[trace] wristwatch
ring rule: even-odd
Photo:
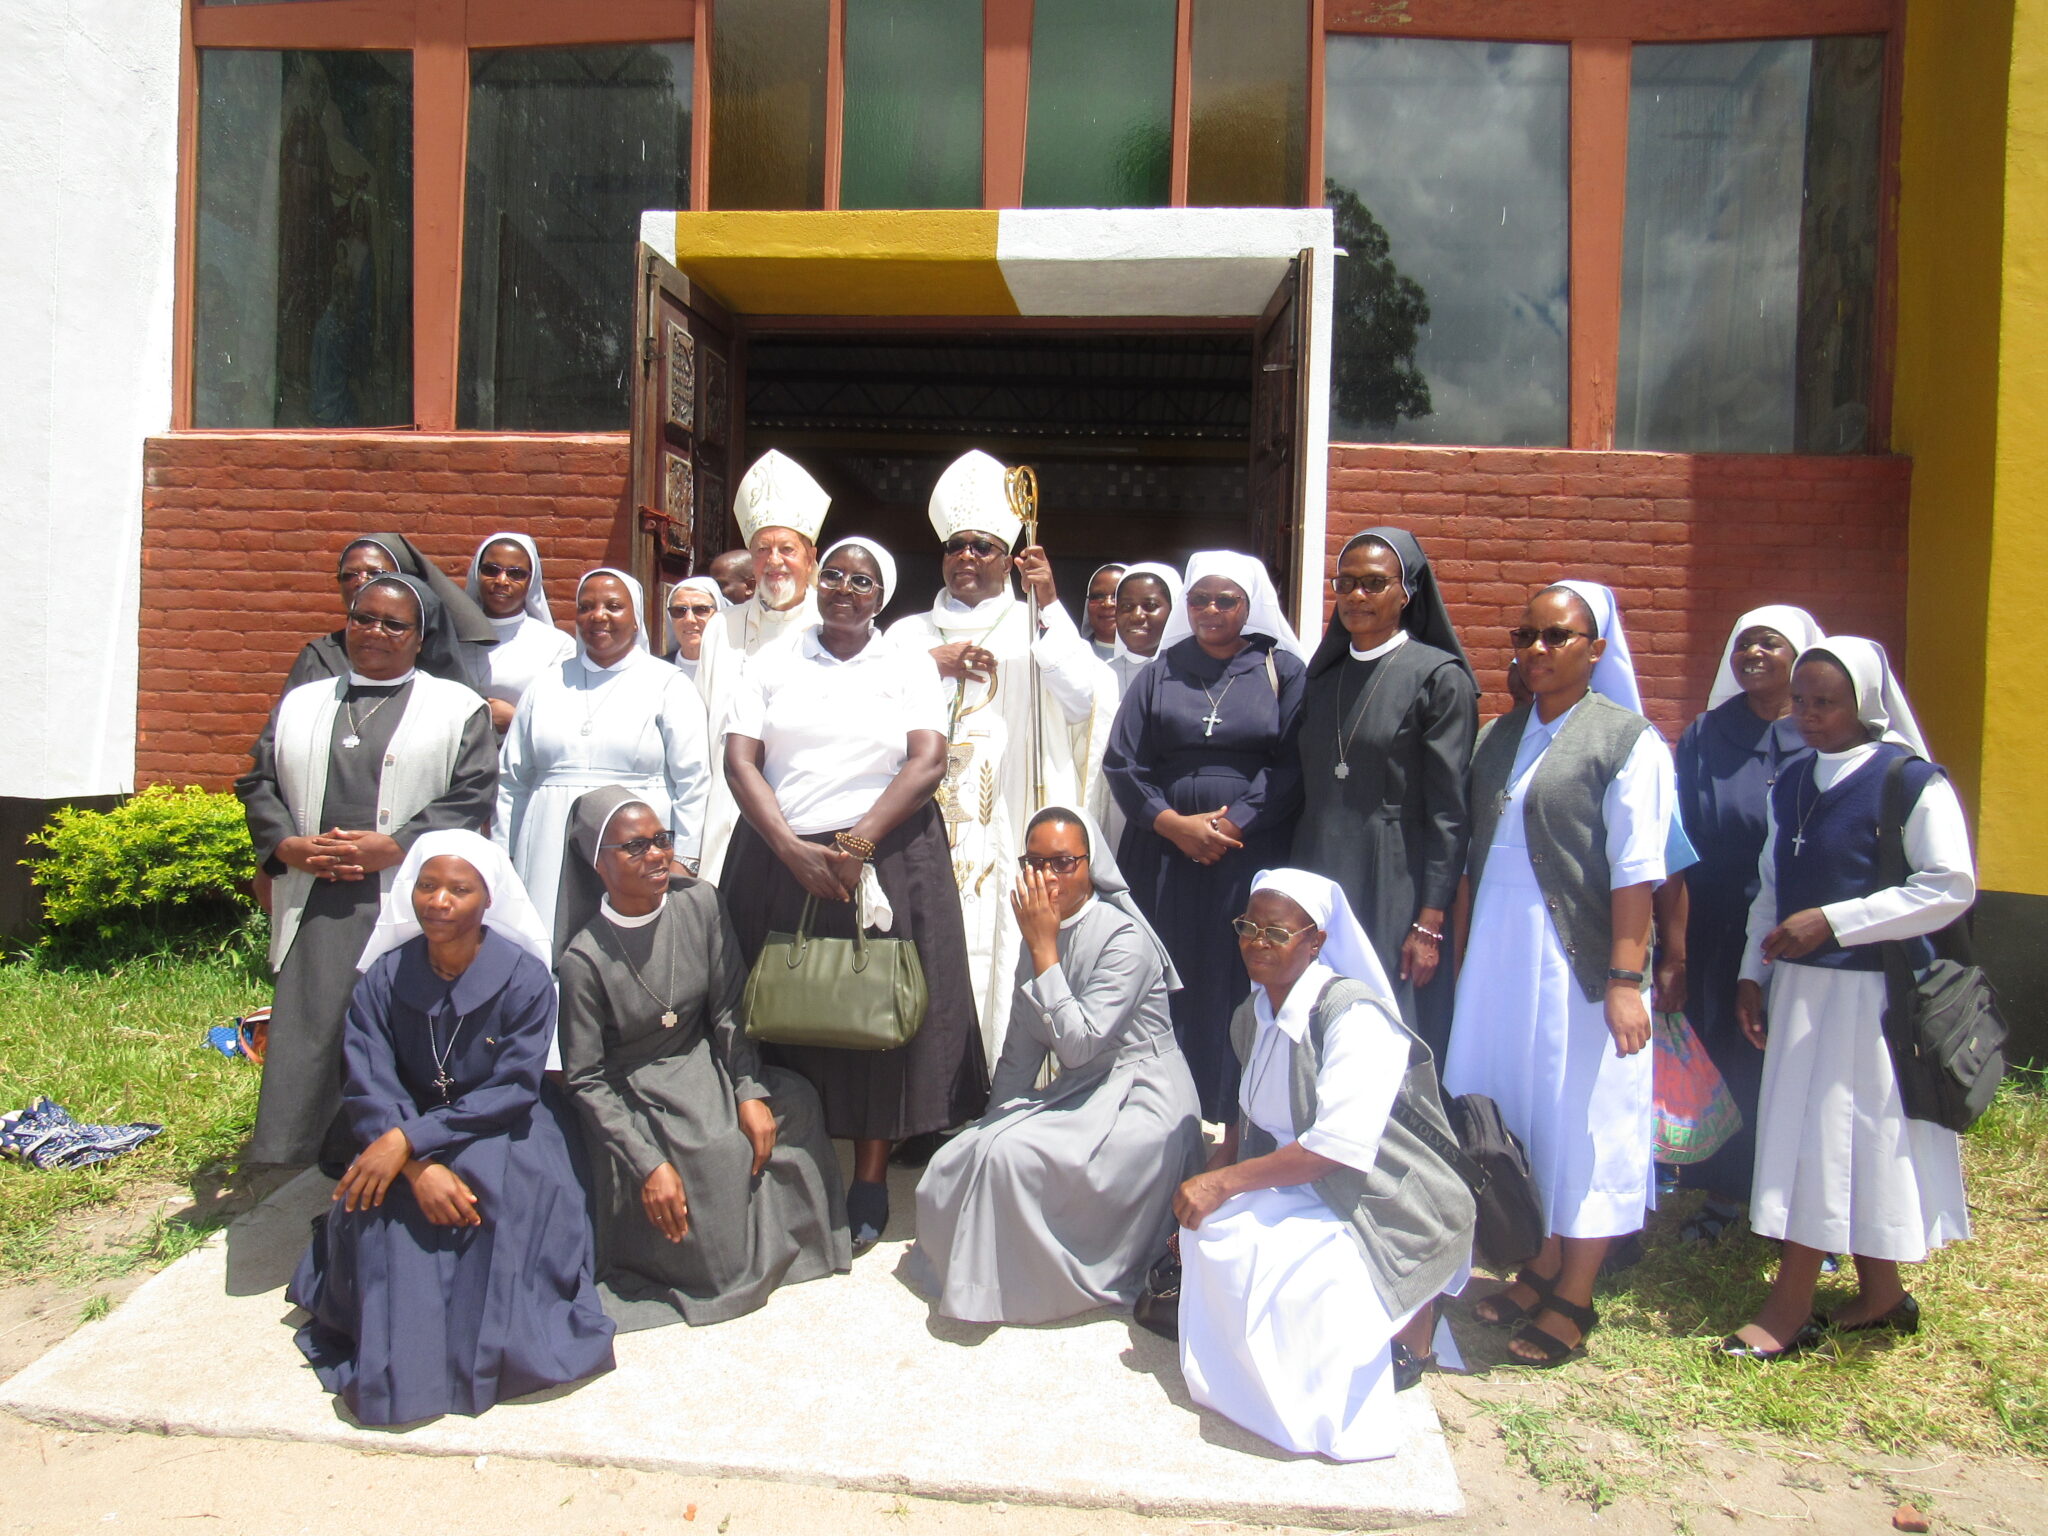
[[[1635,985],[1641,985],[1646,978],[1644,972],[1627,970],[1616,968],[1609,968],[1606,973],[1606,979],[1611,982],[1624,982]]]

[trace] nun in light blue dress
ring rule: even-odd
[[[614,1329],[595,1290],[590,1215],[553,1094],[541,1075],[555,1026],[555,996],[544,934],[505,856],[478,834],[446,830],[420,837],[398,872],[364,957],[344,1032],[344,1115],[360,1149],[402,1130],[412,1160],[443,1166],[474,1196],[476,1224],[441,1224],[431,1219],[404,1173],[392,1179],[379,1205],[335,1203],[316,1223],[312,1239],[286,1297],[310,1314],[295,1339],[322,1383],[365,1425],[406,1424],[450,1413],[476,1415],[505,1399],[571,1383],[612,1369]],[[477,954],[452,981],[437,974],[413,909],[413,890],[425,862],[443,856],[463,859],[482,876],[491,897]]]

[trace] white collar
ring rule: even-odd
[[[621,928],[635,929],[647,926],[660,917],[665,907],[667,896],[665,891],[652,911],[644,915],[630,916],[619,913],[611,904],[608,895],[600,898],[600,912],[613,925]]]
[[[505,618],[492,618],[486,616],[501,640],[510,638],[529,622],[539,622],[523,611]]]
[[[1075,913],[1061,921],[1060,926],[1063,930],[1071,927],[1083,918],[1097,899],[1092,892],[1089,896]]]
[[[353,687],[380,688],[395,688],[413,680],[418,669],[409,669],[399,677],[388,679],[374,679],[363,676],[351,668],[348,674],[348,686]]]
[[[1368,661],[1384,657],[1408,642],[1411,637],[1405,629],[1397,628],[1392,637],[1371,649],[1362,651],[1355,646],[1349,648],[1350,657],[1355,660]]]
[[[871,659],[877,655],[881,632],[871,620],[868,643],[853,656],[845,658],[838,657],[822,645],[822,625],[814,625],[802,632],[798,647],[807,658],[832,666],[847,666]]]
[[[1259,1023],[1276,1028],[1292,1042],[1300,1043],[1307,1031],[1314,1005],[1335,973],[1329,966],[1318,960],[1313,962],[1291,989],[1277,1016],[1273,1012],[1268,994],[1263,986],[1254,985],[1255,1016]]]
[[[942,587],[936,609],[948,615],[988,619],[992,621],[1017,600],[1012,593],[1006,590],[975,605],[965,604],[954,598],[949,589]]]
[[[1532,702],[1523,734],[1523,740],[1539,734],[1553,739],[1564,723],[1586,700],[1582,698],[1550,722],[1541,720],[1537,706]],[[1587,697],[1591,696],[1590,689]]]
[[[587,651],[579,650],[579,660],[586,671],[592,674],[616,674],[629,668],[644,654],[635,645],[619,662],[606,666],[597,665],[589,656]]]

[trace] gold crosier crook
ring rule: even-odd
[[[1035,654],[1040,622],[1040,607],[1034,589],[1027,585],[1028,635],[1027,654],[1030,658],[1031,684],[1029,695],[1032,793],[1034,814],[1046,805],[1044,777],[1044,730],[1040,668]],[[1016,465],[1005,472],[1005,489],[1011,511],[1023,523],[1023,548],[1039,545],[1038,520],[1039,491],[1035,472],[1029,465]]]

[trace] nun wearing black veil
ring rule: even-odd
[[[1171,1201],[1180,1182],[1199,1171],[1203,1154],[1197,1092],[1173,1031],[1167,996],[1181,984],[1162,943],[1138,909],[1096,824],[1080,809],[1050,805],[1031,818],[1012,902],[1022,936],[1010,1020],[986,1115],[937,1151],[918,1185],[913,1275],[946,1315],[968,1321],[1014,1324],[1049,1323],[1106,1305],[1128,1305],[1175,1227]],[[1049,1065],[1057,1070],[1048,1086],[1038,1086]]]
[[[777,1287],[848,1270],[851,1250],[841,1179],[816,1090],[795,1072],[763,1065],[738,1013],[747,971],[713,885],[675,872],[666,805],[658,811],[626,788],[611,786],[586,792],[571,807],[555,914],[563,1066],[582,1123],[594,1184],[597,1280],[606,1311],[624,1332],[684,1321],[699,1327],[754,1312]]]
[[[1430,566],[1414,536],[1398,528],[1376,526],[1344,545],[1333,581],[1335,612],[1309,667],[1300,737],[1304,807],[1295,835],[1293,863],[1338,882],[1355,911],[1392,985],[1403,1020],[1441,1061],[1448,1045],[1454,981],[1442,967],[1446,915],[1453,901],[1468,845],[1467,773],[1478,725],[1475,681]]]
[[[489,617],[467,591],[400,533],[376,533],[358,537],[344,547],[335,571],[345,617],[366,581],[379,574],[400,574],[430,589],[437,607],[421,638],[418,667],[424,673],[477,688],[490,677],[489,652],[500,638]],[[310,681],[345,675],[349,671],[345,627],[305,643],[287,676],[286,691]]]

